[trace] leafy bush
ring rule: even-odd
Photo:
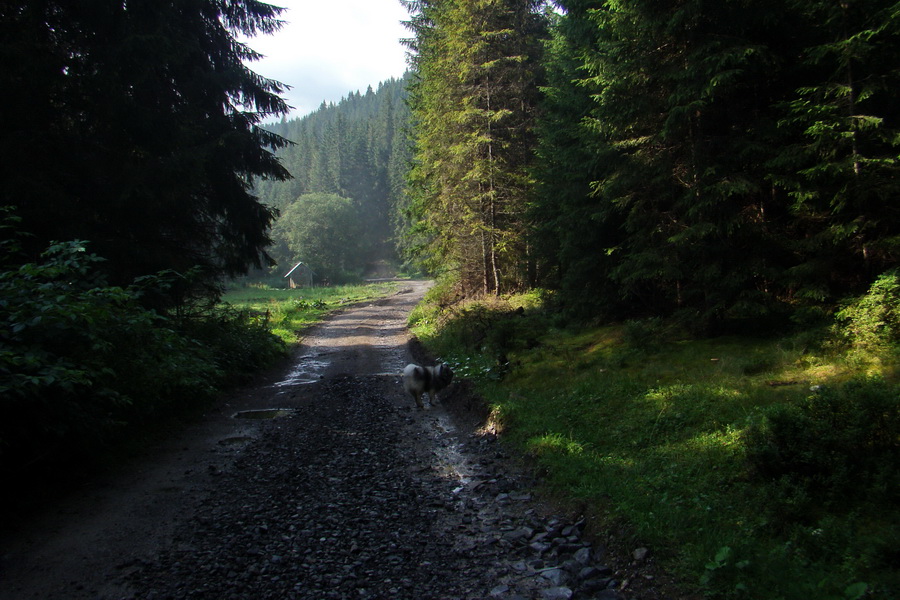
[[[313,193],[300,196],[286,207],[272,229],[272,236],[276,243],[273,253],[281,265],[293,264],[299,257],[315,272],[315,281],[348,282],[358,281],[368,257],[360,242],[365,238],[365,219],[351,200],[334,194]]]
[[[805,498],[798,507],[798,513],[803,513],[811,501],[840,505],[851,499],[888,500],[900,490],[900,397],[897,386],[875,379],[852,381],[842,386],[823,388],[799,405],[777,405],[769,409],[761,421],[748,428],[745,437],[748,458],[758,476],[767,481],[775,483],[783,490],[790,489],[792,502]]]
[[[450,278],[445,277],[438,280],[426,293],[422,302],[417,305],[411,312],[407,321],[408,327],[416,329],[419,336],[436,333],[438,327],[440,323],[447,320],[447,309],[460,300],[457,291],[457,283]]]
[[[900,582],[894,566],[899,557],[895,543],[898,533],[900,497],[900,397],[897,386],[878,379],[864,379],[833,387],[825,387],[798,405],[778,405],[769,409],[763,419],[745,431],[746,452],[760,488],[766,521],[790,541],[785,546],[785,560],[799,560],[813,568],[822,569],[820,585],[838,589],[849,584],[844,594],[845,598],[859,598],[867,588],[866,581],[888,597]],[[806,589],[799,597],[840,597],[823,594],[821,589]],[[797,580],[793,586],[811,588],[812,581]],[[822,565],[833,565],[829,573]]]
[[[217,368],[227,375],[228,382],[237,383],[244,382],[255,372],[271,363],[286,352],[286,344],[279,338],[271,333],[268,323],[263,320],[252,318],[250,312],[229,307],[218,307],[197,318],[183,319],[179,326],[179,330],[198,345],[211,353],[211,358]]]
[[[900,270],[892,270],[883,274],[873,283],[868,292],[837,313],[836,317],[841,324],[841,332],[852,343],[857,346],[874,349],[896,346],[900,340]]]
[[[327,303],[320,299],[312,301],[300,298],[292,302],[292,308],[296,310],[308,310],[310,309],[323,310],[327,308]]]
[[[63,456],[71,458],[101,447],[123,433],[125,426],[209,399],[226,383],[226,374],[245,372],[271,358],[282,349],[263,326],[253,325],[242,315],[223,313],[160,315],[143,307],[139,300],[145,291],[106,286],[96,269],[102,259],[86,252],[84,242],[55,243],[43,254],[40,262],[5,267],[0,273],[0,406],[0,473],[17,473],[40,461],[51,462]],[[4,265],[17,248],[15,244],[5,243]]]

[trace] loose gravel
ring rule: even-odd
[[[215,494],[205,499],[193,518],[176,531],[171,547],[150,563],[131,565],[127,579],[136,599],[212,599],[543,598],[618,598],[616,576],[602,564],[602,553],[580,538],[582,524],[539,516],[528,504],[532,497],[516,476],[497,470],[506,457],[492,437],[473,435],[461,442],[441,410],[419,413],[394,401],[397,377],[365,376],[330,379],[285,417],[272,419],[258,440],[248,443],[231,469],[219,475]]]
[[[403,391],[398,373],[420,351],[408,344],[405,319],[425,288],[416,284],[392,298],[347,310],[308,334],[293,363],[279,379],[227,400],[195,430],[188,430],[164,452],[132,467],[131,472],[60,505],[57,513],[34,523],[22,523],[18,536],[3,539],[0,560],[0,599],[196,600],[385,599],[561,599],[642,600],[666,596],[634,592],[640,565],[652,562],[645,551],[626,559],[587,539],[584,519],[560,517],[532,496],[535,483],[525,471],[511,467],[510,457],[494,436],[474,428],[465,407],[472,403],[463,381],[444,391],[444,404],[421,411]]]

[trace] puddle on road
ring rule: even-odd
[[[274,384],[274,387],[279,388],[297,385],[302,385],[314,383],[318,381],[322,378],[322,373],[329,363],[321,360],[316,360],[319,355],[307,355],[299,358],[297,362],[293,367],[284,380]]]
[[[249,410],[241,411],[235,414],[233,418],[240,419],[244,419],[263,420],[281,418],[292,414],[296,411],[293,409],[258,409],[254,410]]]
[[[433,450],[437,459],[435,465],[436,470],[445,477],[459,481],[460,486],[454,490],[454,494],[458,493],[473,480],[473,470],[466,457],[461,451],[461,445],[456,439],[456,429],[447,415],[435,415],[436,419],[431,423],[436,443]]]

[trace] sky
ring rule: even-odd
[[[410,17],[398,0],[266,0],[272,4],[288,8],[280,17],[287,22],[280,31],[272,35],[262,35],[246,40],[250,47],[267,57],[248,66],[261,76],[277,80],[293,88],[282,95],[293,109],[288,118],[303,116],[317,109],[323,101],[336,103],[353,91],[365,92],[369,85],[376,89],[379,82],[402,76],[406,69],[406,50],[398,40],[412,36],[401,23]]]

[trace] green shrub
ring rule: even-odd
[[[845,597],[861,597],[850,592],[872,588],[872,597],[891,597],[890,591],[900,585],[894,566],[899,556],[896,546],[900,500],[900,447],[897,442],[900,428],[900,402],[897,386],[877,379],[865,379],[822,389],[798,405],[778,405],[769,409],[762,420],[748,428],[744,436],[746,450],[761,496],[762,517],[768,524],[767,530],[787,540],[783,557],[771,557],[773,562],[756,566],[762,570],[779,568],[775,563],[787,561],[807,565],[810,574],[818,570],[820,574],[793,582],[795,597],[840,597],[824,595],[821,588],[839,589],[846,585]]]
[[[883,274],[873,283],[868,292],[848,305],[836,314],[843,335],[855,346],[874,349],[896,346],[900,341],[900,270],[892,270]]]
[[[141,290],[106,286],[96,268],[102,259],[86,252],[84,242],[55,243],[43,255],[41,261],[0,270],[0,436],[0,473],[21,473],[38,462],[51,463],[64,457],[71,460],[99,449],[122,435],[127,426],[209,400],[229,380],[226,376],[256,368],[283,349],[264,327],[237,313],[179,310],[176,315],[161,315],[142,306],[140,302],[153,278],[144,279]],[[5,244],[7,254],[15,252],[15,245]],[[4,264],[11,264],[8,255],[3,257]]]
[[[805,497],[799,508],[801,513],[808,502],[825,503],[838,506],[854,499],[888,500],[900,491],[900,398],[897,387],[877,378],[850,382],[844,385],[823,388],[799,405],[777,405],[769,409],[761,421],[748,428],[745,437],[748,459],[759,477],[780,487],[784,491],[789,490],[793,502]]]
[[[624,323],[623,339],[629,348],[642,351],[650,351],[659,348],[664,338],[664,323],[661,318],[656,317],[640,320],[629,320]]]
[[[248,310],[239,310],[228,306],[212,309],[202,315],[182,320],[179,324],[179,331],[200,346],[210,352],[210,358],[217,368],[227,375],[227,379],[232,383],[244,382],[254,373],[286,353],[286,344],[271,332],[268,323],[263,319],[254,318]],[[315,303],[317,309],[319,301]]]

